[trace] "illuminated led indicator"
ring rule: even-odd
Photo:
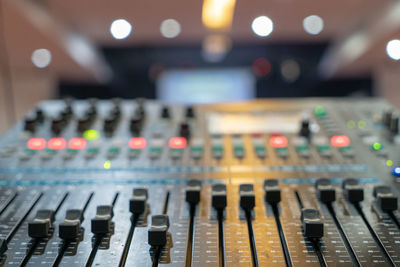
[[[172,149],[182,149],[186,147],[187,143],[186,138],[182,137],[172,137],[174,138],[170,138],[169,143],[169,147]]]
[[[331,145],[335,147],[345,147],[349,146],[351,142],[350,141],[349,137],[348,137],[344,135],[336,135],[331,137]]]
[[[99,138],[100,136],[100,134],[95,130],[92,129],[88,130],[83,133],[83,137],[87,140],[95,140]]]
[[[270,145],[275,148],[283,148],[287,146],[288,145],[288,141],[286,137],[282,136],[272,136],[270,139]]]
[[[326,111],[324,107],[320,106],[316,106],[314,110],[315,114],[318,116],[324,116],[326,115]]]
[[[364,120],[360,120],[359,122],[358,120],[358,128],[360,129],[364,129],[366,126],[366,122]]]
[[[27,141],[27,148],[33,150],[41,150],[46,148],[46,140],[43,138],[32,138]]]
[[[377,151],[382,149],[383,147],[381,143],[375,142],[374,144],[373,142],[372,149],[376,151]]]
[[[387,160],[386,163],[386,165],[390,167],[391,166],[393,165],[393,161],[391,160]]]
[[[141,137],[134,137],[136,138],[131,138],[129,142],[129,147],[132,149],[143,149],[145,148],[147,143],[145,138]]]
[[[60,150],[65,148],[66,146],[66,140],[63,138],[51,138],[48,142],[48,148],[52,150]]]
[[[351,129],[355,128],[356,124],[354,120],[349,120],[347,123],[347,127]]]
[[[104,169],[110,169],[111,167],[111,162],[108,160],[104,162]]]
[[[69,149],[78,150],[84,149],[86,146],[86,140],[83,138],[73,138],[69,140],[68,145]]]
[[[397,167],[393,168],[392,174],[397,177],[400,177],[400,167]]]

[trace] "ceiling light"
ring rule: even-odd
[[[204,0],[203,4],[202,15],[202,21],[205,27],[212,29],[226,29],[231,27],[233,18],[234,11],[236,0]]]
[[[178,36],[180,34],[181,30],[181,26],[179,22],[174,19],[166,19],[161,23],[160,30],[163,37],[168,38],[174,38]]]
[[[392,40],[387,43],[386,48],[387,55],[392,59],[395,60],[400,60],[400,40],[396,39],[394,40]]]
[[[213,34],[206,36],[204,40],[203,39],[202,49],[202,53],[203,57],[206,61],[215,63],[223,60],[228,52],[230,51],[232,44],[232,42],[229,37],[223,34]]]
[[[48,66],[51,62],[52,57],[50,51],[46,49],[36,49],[32,54],[31,59],[34,65],[39,68],[44,68]]]
[[[128,37],[130,35],[132,28],[131,24],[126,20],[124,19],[118,19],[114,21],[113,21],[110,27],[110,32],[114,38],[120,40],[120,39],[124,39]]]
[[[308,34],[315,35],[319,34],[323,29],[324,27],[324,22],[322,18],[316,15],[312,15],[307,17],[303,20],[303,27],[304,29]]]
[[[256,18],[253,21],[251,26],[254,33],[259,36],[264,37],[265,37],[271,34],[273,30],[273,23],[271,19],[266,16],[260,16]]]

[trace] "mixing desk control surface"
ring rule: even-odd
[[[400,214],[398,210],[400,155],[399,112],[382,99],[327,99],[259,100],[245,103],[199,106],[169,106],[155,101],[114,99],[107,101],[43,101],[0,140],[0,265],[5,266],[318,266],[400,266]]]

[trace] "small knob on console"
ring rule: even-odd
[[[191,204],[195,205],[199,203],[200,201],[201,183],[201,181],[197,180],[189,180],[186,187],[186,201]]]
[[[344,195],[347,200],[352,203],[357,203],[363,201],[364,197],[364,193],[363,188],[359,185],[358,180],[353,178],[349,178],[344,180],[342,186]]]
[[[318,198],[319,198],[321,202],[328,203],[334,202],[336,198],[335,191],[334,187],[332,185],[330,180],[326,178],[321,178],[317,180],[315,184],[317,191]]]
[[[397,197],[393,194],[390,187],[385,185],[381,185],[379,186],[375,186],[373,192],[374,197],[377,198],[377,202],[380,208],[385,211],[392,211],[397,210],[398,206],[398,201]]]
[[[252,184],[242,184],[239,186],[240,204],[241,208],[242,208],[245,210],[251,210],[254,208],[255,204],[255,197],[254,188]]]
[[[32,221],[28,223],[28,235],[32,238],[43,238],[48,237],[49,233],[49,229],[51,228],[53,223],[55,220],[55,214],[53,210],[47,209],[43,209],[37,211],[36,215]]]
[[[215,209],[220,210],[225,209],[225,208],[227,205],[227,196],[226,185],[224,184],[216,184],[212,186],[212,205]]]
[[[281,200],[281,192],[278,184],[278,180],[276,179],[267,179],[263,181],[265,182],[264,183],[265,199],[268,203],[273,204],[279,203]]]
[[[79,209],[69,209],[71,210],[67,210],[66,215],[64,222],[60,223],[59,228],[59,237],[63,239],[76,239],[81,231],[81,223],[83,220],[83,211]]]
[[[323,237],[324,231],[324,226],[319,214],[319,211],[316,209],[306,208],[308,209],[302,209],[301,212],[301,218],[303,225],[304,236],[310,238],[319,238]]]
[[[152,216],[152,220],[150,229],[148,231],[148,244],[152,246],[165,246],[167,242],[167,232],[169,228],[169,219],[168,215],[154,215],[156,216]]]
[[[113,216],[113,206],[111,205],[102,205],[97,207],[96,215],[91,221],[91,229],[92,233],[97,234],[106,234],[110,232],[111,228],[111,220]]]
[[[133,191],[133,195],[131,199],[130,200],[130,212],[138,214],[140,214],[144,212],[146,207],[146,203],[148,198],[148,193],[147,189],[143,188],[135,188]]]

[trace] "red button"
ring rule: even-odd
[[[169,147],[172,149],[182,149],[186,147],[187,143],[186,138],[182,137],[172,137],[174,138],[170,138],[169,143]]]
[[[141,137],[134,137],[136,138],[131,138],[129,142],[129,147],[132,149],[143,149],[145,148],[147,143],[145,138]]]
[[[83,138],[73,138],[69,140],[68,145],[69,149],[77,150],[81,150],[85,148],[86,146],[86,140]]]
[[[48,142],[48,148],[54,150],[60,150],[65,148],[66,146],[66,140],[63,138],[51,138]]]
[[[27,147],[32,150],[41,150],[46,148],[46,140],[43,138],[32,138],[27,141]]]
[[[331,145],[335,147],[345,147],[349,146],[351,142],[350,141],[349,137],[348,137],[344,135],[336,135],[331,137]]]
[[[288,141],[286,137],[282,136],[272,136],[270,139],[270,145],[275,148],[282,148],[287,147],[288,143]]]

